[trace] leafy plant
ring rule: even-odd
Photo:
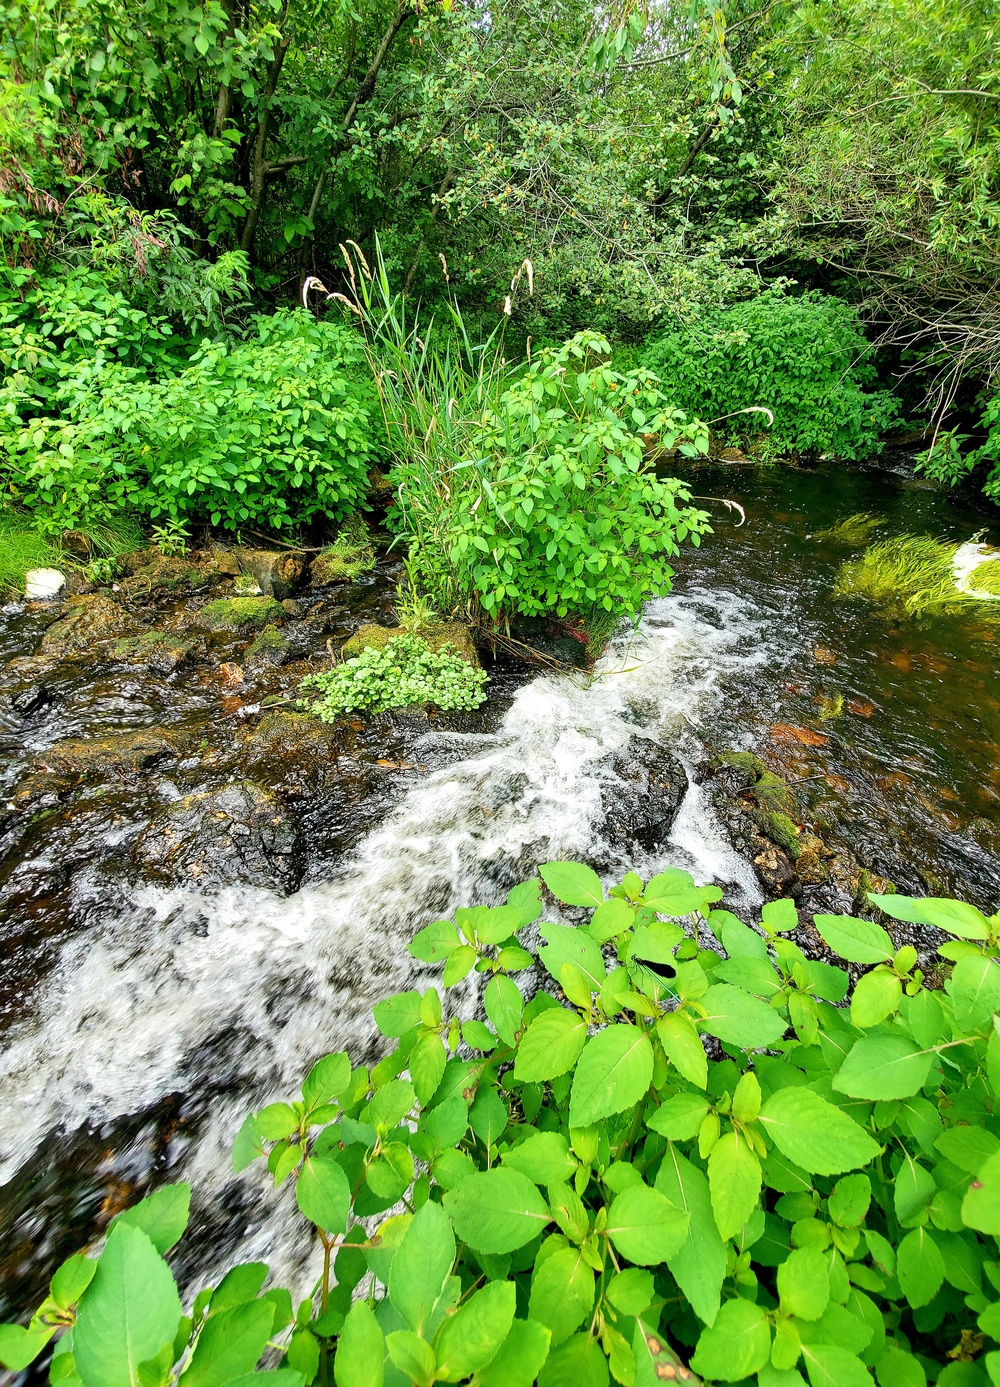
[[[886,523],[885,517],[862,513],[856,513],[837,522],[828,528],[815,533],[814,538],[821,540],[830,540],[847,545],[858,546],[866,544],[874,532]]]
[[[409,951],[425,964],[442,964],[445,990],[478,972],[486,1021],[451,1014],[436,986],[405,991],[374,1006],[377,1027],[396,1047],[370,1070],[340,1052],[319,1059],[294,1102],[273,1102],[245,1120],[233,1147],[236,1172],[263,1158],[277,1186],[293,1183],[295,1203],[324,1250],[320,1278],[297,1309],[260,1262],[233,1267],[216,1287],[198,1291],[186,1316],[165,1257],[185,1230],[190,1190],[167,1185],[116,1218],[100,1255],[78,1254],[62,1266],[29,1325],[0,1328],[0,1360],[19,1371],[58,1334],[51,1379],[83,1384],[249,1383],[257,1375],[280,1387],[333,1379],[338,1387],[470,1382],[477,1387],[645,1387],[661,1380],[805,1387],[885,1387],[969,1387],[997,1380],[1000,1355],[1000,1143],[994,1110],[1000,1086],[1000,920],[956,900],[870,896],[884,917],[944,933],[937,955],[950,974],[942,990],[927,990],[916,951],[873,920],[818,914],[813,923],[828,950],[863,971],[850,996],[846,970],[808,958],[789,936],[801,923],[790,899],[765,904],[759,931],[716,905],[722,893],[672,869],[645,883],[632,871],[606,894],[595,872],[575,862],[549,862],[498,906],[465,908],[420,930]],[[546,922],[541,883],[578,923]],[[529,999],[513,978],[539,967],[550,981]],[[253,1372],[265,1349],[283,1354],[282,1366]],[[401,1204],[371,1234],[367,1223]]]
[[[440,615],[433,607],[429,599],[420,590],[412,561],[408,559],[405,563],[405,581],[397,585],[396,591],[395,612],[397,623],[408,634],[419,634],[422,629],[437,624],[440,620]]]
[[[870,362],[870,348],[861,331],[855,310],[842,301],[813,290],[794,297],[778,289],[717,312],[707,312],[650,340],[643,363],[662,378],[664,390],[685,410],[716,422],[739,437],[760,426],[754,415],[738,415],[754,406],[767,406],[775,415],[768,441],[787,453],[827,453],[849,460],[879,452],[881,435],[898,419],[899,403],[889,391],[866,392],[876,374]]]
[[[301,688],[318,690],[321,696],[305,706],[325,722],[332,722],[345,713],[360,711],[377,713],[414,704],[432,703],[442,709],[475,709],[485,700],[486,673],[458,655],[448,643],[435,652],[417,635],[406,634],[390,638],[381,648],[366,646],[360,654],[329,670],[309,676],[302,681]]]
[[[164,557],[177,557],[185,555],[188,551],[190,540],[190,535],[184,523],[176,519],[171,519],[162,524],[152,526],[150,535],[152,543]]]

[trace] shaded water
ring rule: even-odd
[[[809,536],[848,514],[866,509],[888,517],[882,536],[911,530],[964,540],[983,524],[981,514],[885,471],[827,467],[810,472],[703,467],[694,471],[695,492],[735,498],[748,510],[741,528],[720,508],[716,536],[680,560],[675,594],[650,604],[639,630],[620,637],[591,678],[500,668],[486,715],[431,724],[386,719],[351,734],[317,788],[288,799],[289,820],[310,842],[336,824],[287,897],[265,886],[169,884],[138,871],[125,849],[159,805],[239,774],[247,753],[232,726],[255,721],[254,705],[227,710],[208,665],[162,679],[69,679],[63,698],[8,738],[4,786],[13,794],[26,757],[62,737],[156,723],[197,733],[208,750],[128,791],[100,831],[122,838],[121,860],[77,861],[59,889],[6,909],[7,967],[19,980],[6,1009],[0,1077],[0,1216],[6,1231],[8,1308],[21,1314],[38,1295],[42,1274],[152,1181],[191,1177],[198,1199],[185,1271],[204,1273],[238,1257],[260,1255],[291,1275],[301,1256],[288,1212],[266,1218],[274,1197],[229,1174],[227,1148],[248,1109],[292,1092],[313,1058],[330,1049],[349,1047],[356,1060],[378,1053],[369,1005],[424,972],[403,951],[415,928],[462,903],[493,901],[547,857],[584,857],[609,874],[679,865],[725,886],[729,906],[754,907],[762,898],[752,867],[727,843],[696,769],[714,750],[756,749],[794,781],[820,832],[853,846],[862,862],[907,889],[953,892],[991,907],[1000,896],[1000,717],[992,630],[955,621],[895,627],[861,604],[833,604],[829,595],[836,568],[852,551]],[[691,780],[678,814],[662,836],[638,802],[633,768],[655,765],[664,747],[687,768]],[[323,625],[341,640],[360,616],[387,610],[389,578],[373,578],[364,613],[356,592]],[[32,652],[38,622],[11,610],[0,622],[5,657]],[[45,818],[27,842],[34,860],[47,851]],[[845,701],[839,718],[819,716],[840,695]]]

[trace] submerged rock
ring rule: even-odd
[[[243,658],[244,665],[249,671],[269,667],[279,667],[285,664],[291,659],[294,652],[292,643],[272,624],[268,624],[261,631],[248,648]]]
[[[458,622],[444,622],[422,627],[419,631],[410,633],[402,627],[386,627],[374,624],[362,625],[344,645],[343,654],[346,659],[356,656],[365,648],[383,649],[391,639],[408,634],[416,634],[434,653],[438,653],[446,646],[452,646],[452,652],[473,666],[480,667],[480,661],[468,626]]]
[[[211,791],[188,796],[160,812],[139,835],[134,848],[134,862],[146,871],[177,882],[188,881],[206,889],[240,883],[289,893],[298,884],[300,869],[297,858],[297,828],[290,813],[273,794],[249,779]]]
[[[116,733],[102,738],[70,739],[58,742],[36,756],[32,769],[75,778],[102,778],[130,776],[166,761],[179,758],[188,747],[189,738],[179,731],[160,727],[154,727]]]
[[[147,669],[158,674],[169,674],[192,658],[199,649],[200,642],[195,638],[184,638],[173,632],[151,630],[135,636],[121,638],[110,648],[109,657],[114,663],[130,669]]]
[[[102,594],[73,597],[67,600],[65,614],[48,629],[40,643],[38,653],[43,656],[59,659],[81,653],[100,641],[128,634],[130,626],[134,630],[133,621],[120,605]]]
[[[208,603],[194,618],[195,624],[211,632],[240,632],[258,630],[272,623],[282,623],[285,618],[285,613],[280,603],[273,598],[262,596],[248,596],[216,599]]]

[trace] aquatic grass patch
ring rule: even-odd
[[[815,533],[813,538],[819,540],[828,540],[847,545],[860,547],[868,542],[874,532],[886,523],[885,517],[872,515],[868,513],[855,513],[837,522],[828,528]]]
[[[1000,606],[962,589],[956,584],[955,558],[961,546],[928,536],[903,535],[871,545],[861,556],[842,565],[834,582],[833,595],[838,598],[860,597],[869,600],[890,616],[907,617],[971,614],[986,620],[1000,620]]]
[[[449,642],[432,651],[426,640],[408,632],[387,639],[382,646],[366,645],[358,655],[331,669],[307,677],[300,686],[304,690],[315,690],[320,696],[312,701],[303,701],[302,706],[325,722],[333,722],[342,715],[353,712],[379,713],[412,705],[432,704],[443,710],[474,710],[485,701],[486,672],[470,664]]]
[[[977,589],[1000,598],[1000,556],[982,563],[971,572],[968,579],[970,588]]]
[[[26,573],[34,568],[53,567],[65,567],[66,557],[50,536],[38,530],[27,517],[11,511],[0,511],[0,595],[23,592]]]

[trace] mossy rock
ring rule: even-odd
[[[743,770],[753,775],[755,784],[763,775],[768,774],[764,762],[753,753],[747,752],[728,751],[722,753],[713,760],[712,765],[716,768],[728,767]]]
[[[196,624],[211,632],[242,632],[261,629],[270,624],[284,622],[285,613],[280,603],[271,597],[261,596],[248,596],[217,599],[207,604],[197,615]]]
[[[375,567],[375,555],[371,549],[340,549],[333,546],[317,555],[312,563],[310,571],[310,585],[315,588],[354,580]]]
[[[780,812],[771,813],[759,809],[751,812],[751,817],[768,839],[782,849],[794,863],[797,859],[801,850],[799,832],[795,824],[787,814]]]
[[[414,634],[424,641],[433,653],[440,653],[445,646],[452,646],[452,652],[474,667],[480,667],[480,661],[468,627],[458,622],[429,624],[416,632],[408,633],[401,627],[391,628],[373,624],[364,625],[344,644],[343,653],[346,659],[357,656],[366,648],[383,649],[390,640],[408,634]]]
[[[174,730],[154,727],[115,734],[102,738],[75,739],[58,742],[37,756],[34,768],[57,774],[82,778],[103,778],[135,775],[165,760],[175,760],[187,749],[188,738]]]
[[[177,633],[152,630],[117,640],[110,650],[110,658],[114,663],[135,669],[147,669],[161,673],[170,673],[189,658],[198,644],[197,640],[181,638]]]
[[[100,594],[70,598],[66,603],[65,614],[43,635],[38,654],[59,659],[80,653],[100,641],[124,635],[130,625],[135,626],[121,606]]]
[[[244,657],[246,664],[267,664],[278,666],[283,665],[290,656],[291,644],[273,624],[268,624],[260,632],[246,651]]]

